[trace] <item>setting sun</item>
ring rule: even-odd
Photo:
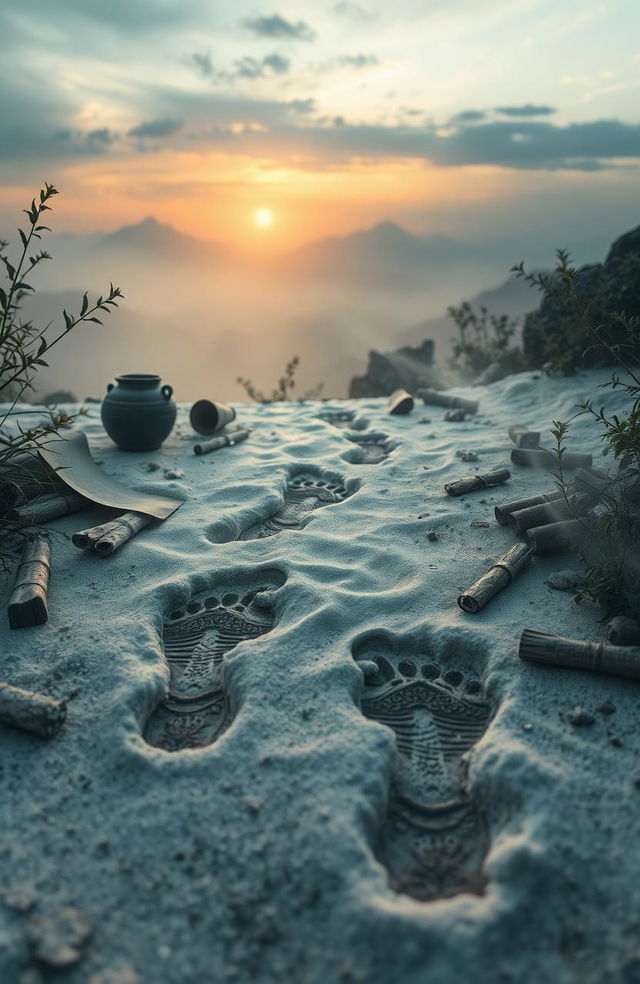
[[[273,225],[274,218],[273,214],[269,209],[263,208],[259,208],[255,213],[253,218],[255,225],[262,229],[268,228]]]

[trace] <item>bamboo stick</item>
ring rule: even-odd
[[[494,510],[496,520],[501,525],[505,526],[511,524],[511,517],[514,512],[545,503],[556,501],[562,498],[562,493],[559,489],[558,490],[542,493],[520,500],[496,506]]]
[[[444,484],[444,488],[447,494],[454,496],[460,496],[472,491],[483,489],[495,485],[504,483],[511,477],[508,469],[501,469],[491,472],[482,474],[478,474],[455,480]]]
[[[406,390],[398,389],[391,394],[388,403],[388,413],[395,415],[402,415],[410,413],[414,407],[414,399]]]
[[[111,520],[103,524],[76,532],[72,536],[72,543],[77,547],[81,549],[89,549],[95,547],[96,543],[106,534],[110,531],[115,521]]]
[[[51,738],[60,730],[66,718],[66,706],[63,701],[0,682],[0,723],[27,731],[44,738]]]
[[[47,536],[37,535],[25,544],[8,605],[8,616],[11,629],[24,628],[44,624],[48,620],[47,597],[51,566],[51,546]]]
[[[518,448],[535,449],[539,447],[540,436],[539,432],[530,431],[526,426],[520,425],[512,425],[509,429],[508,433],[512,441]]]
[[[610,673],[625,677],[640,678],[640,646],[618,646],[570,639],[531,629],[525,629],[521,636],[518,656],[525,661],[542,663],[603,673]]]
[[[227,434],[214,438],[207,442],[200,443],[194,446],[194,453],[197,455],[202,455],[226,446],[232,446],[247,439],[250,433],[248,430],[237,430]]]
[[[566,549],[577,540],[582,529],[582,523],[576,519],[567,519],[526,530],[527,542],[531,544],[536,555],[556,552]]]
[[[476,613],[482,608],[498,593],[510,584],[516,575],[526,566],[533,556],[533,548],[525,543],[519,543],[514,546],[490,568],[488,572],[471,586],[466,592],[458,597],[458,604],[463,611],[470,613]]]
[[[581,467],[592,467],[592,454],[569,452],[565,452],[560,460],[557,452],[543,449],[536,449],[514,448],[511,453],[511,463],[550,470],[559,467],[570,469]]]
[[[89,501],[81,495],[71,491],[65,487],[65,491],[60,491],[54,494],[38,498],[13,511],[13,516],[33,525],[38,525],[81,510],[90,505]]]
[[[463,409],[468,413],[473,415],[478,412],[479,402],[447,394],[430,389],[421,389],[417,391],[417,396],[421,398],[425,404],[441,406],[451,408],[458,408]]]
[[[102,537],[95,542],[94,546],[95,552],[101,556],[110,556],[119,549],[152,521],[152,517],[137,512],[126,512],[111,523],[110,527]]]
[[[551,502],[541,503],[525,508],[513,511],[510,518],[510,524],[516,533],[522,533],[529,529],[550,524],[569,518],[573,518],[584,510],[591,501],[591,497],[585,494],[571,495],[566,498],[562,497]]]

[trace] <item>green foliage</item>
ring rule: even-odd
[[[613,362],[620,366],[622,372],[614,372],[602,387],[622,390],[628,398],[628,407],[620,414],[607,412],[603,406],[597,407],[591,398],[578,406],[578,415],[588,415],[599,428],[601,440],[619,465],[617,473],[604,482],[597,501],[585,515],[579,517],[584,529],[577,546],[584,573],[584,583],[579,596],[595,601],[601,605],[606,617],[624,613],[640,620],[640,373],[636,368],[640,346],[640,318],[628,316],[621,312],[609,311],[605,326],[593,325],[587,308],[581,307],[582,323],[591,347],[603,351],[609,364]],[[553,429],[559,461],[557,484],[567,499],[570,487],[562,472],[562,459],[571,422],[553,421]],[[566,254],[558,253],[564,272],[567,290],[573,290],[572,272],[566,265]],[[607,327],[612,325],[616,327],[614,338]]]
[[[524,327],[525,354],[532,363],[554,373],[569,374],[580,368],[607,365],[618,362],[622,356],[629,364],[640,364],[640,338],[629,322],[640,315],[640,253],[631,253],[609,262],[603,267],[596,265],[578,270],[571,262],[570,254],[564,250],[556,250],[556,268],[550,273],[531,273],[526,271],[522,262],[514,266],[511,272],[542,292],[543,299],[538,310],[527,316]]]
[[[250,399],[254,401],[263,403],[287,401],[294,399],[293,392],[295,385],[295,377],[300,361],[299,356],[293,356],[291,360],[286,364],[284,372],[270,396],[266,396],[262,391],[257,390],[251,380],[241,377],[237,377],[236,381],[242,386]],[[311,399],[318,399],[325,384],[321,383],[296,399],[302,400]]]
[[[512,339],[519,326],[518,321],[505,315],[498,316],[491,313],[482,305],[477,312],[468,302],[463,302],[459,307],[451,306],[446,311],[458,327],[459,337],[453,343],[450,363],[452,367],[460,372],[465,380],[472,379],[494,363],[501,369],[503,375],[523,370],[526,366],[522,353],[518,347],[512,345]]]
[[[77,316],[66,311],[62,312],[63,325],[55,329],[53,320],[42,329],[21,317],[21,305],[25,298],[36,289],[28,281],[40,263],[51,258],[45,250],[36,251],[37,242],[49,228],[42,221],[43,213],[52,209],[48,203],[58,192],[54,186],[45,182],[45,186],[24,212],[29,219],[25,229],[18,229],[20,244],[17,258],[9,259],[7,241],[0,240],[0,256],[5,272],[5,285],[0,290],[0,400],[7,404],[0,412],[0,566],[6,567],[25,539],[33,535],[10,510],[15,494],[32,482],[29,477],[29,455],[34,456],[39,446],[55,437],[60,428],[68,426],[72,418],[59,411],[35,411],[40,422],[31,427],[19,427],[17,433],[7,434],[6,427],[19,402],[26,402],[26,397],[32,390],[39,369],[48,365],[45,355],[78,325],[84,322],[103,323],[97,314],[109,314],[123,295],[119,289],[111,285],[108,295],[90,303],[87,292],[83,296]]]

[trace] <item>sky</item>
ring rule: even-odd
[[[327,3],[186,0],[24,0],[0,8],[0,83],[5,96],[0,114],[0,222],[12,230],[20,210],[47,179],[65,195],[56,202],[56,229],[77,232],[114,228],[152,215],[186,233],[251,251],[287,250],[323,236],[344,234],[390,219],[419,235],[445,234],[467,241],[531,242],[533,252],[563,246],[597,249],[640,221],[640,5],[637,0],[603,3],[581,0],[345,0]],[[268,212],[271,222],[255,223],[257,211]]]

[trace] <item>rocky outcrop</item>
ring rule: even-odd
[[[430,339],[425,339],[421,345],[416,347],[406,346],[385,354],[372,349],[369,353],[369,360],[366,372],[363,376],[352,379],[349,388],[349,398],[388,396],[397,389],[404,389],[413,394],[421,387],[436,387],[442,385],[440,373],[433,364],[434,350],[434,342]]]

